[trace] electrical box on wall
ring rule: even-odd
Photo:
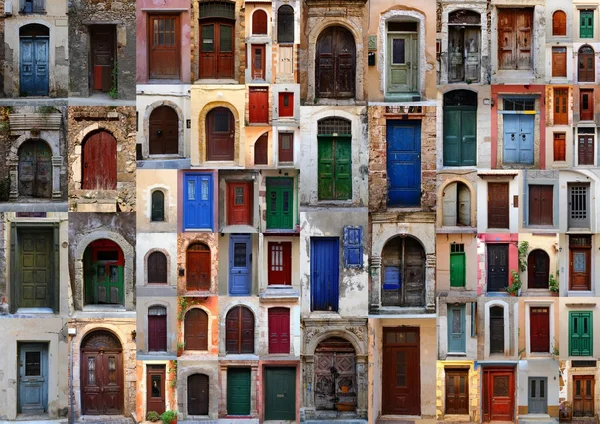
[[[375,66],[376,63],[375,58],[375,52],[369,52],[368,55],[368,66]]]

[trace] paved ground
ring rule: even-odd
[[[68,206],[67,202],[45,203],[18,203],[4,202],[0,204],[0,212],[68,212]]]
[[[136,103],[135,100],[131,100],[113,99],[106,94],[100,93],[96,93],[89,97],[68,97],[68,105],[71,106],[135,106]]]
[[[136,165],[138,169],[185,169],[191,167],[191,163],[190,159],[176,159],[174,160],[147,160],[137,161]]]
[[[67,98],[58,98],[36,97],[25,97],[23,98],[6,98],[0,99],[0,106],[67,106]]]

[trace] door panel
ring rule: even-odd
[[[515,385],[514,378],[514,369],[504,370],[484,370],[484,421],[491,421],[495,420],[502,421],[513,421],[514,413]]]
[[[111,25],[93,25],[91,28],[91,55],[93,78],[93,90],[99,90],[103,92],[107,92],[111,90],[113,83],[113,71],[115,60],[115,27]]]
[[[500,307],[492,307],[490,311],[490,354],[499,353],[504,354],[504,324],[505,326],[504,320],[503,309]]]
[[[476,136],[477,114],[476,107],[460,106],[444,106],[444,116],[443,120],[444,124],[444,166],[476,166]]]
[[[149,43],[149,77],[160,79],[179,79],[180,75],[180,38],[179,15],[149,15],[149,33],[148,37]]]
[[[543,414],[547,413],[547,377],[528,377],[528,413],[531,414],[537,414],[535,413]]]
[[[209,174],[185,174],[184,189],[184,222],[183,226],[185,230],[205,230],[213,228],[213,176]]]
[[[82,367],[82,371],[81,375],[82,383],[82,414],[89,415],[122,415],[123,391],[123,374],[122,353],[114,351],[104,351],[86,350],[81,353]]]
[[[23,343],[19,345],[19,360],[18,401],[17,412],[29,415],[48,413],[48,358],[47,345],[31,343]]]
[[[580,120],[594,120],[594,99],[593,90],[585,90],[581,89],[580,92]]]
[[[509,228],[509,183],[490,183],[488,185],[488,228]]]
[[[186,289],[189,291],[206,290],[210,290],[211,278],[211,272],[212,262],[210,250],[189,250],[188,248],[186,261],[187,263],[187,270]]]
[[[149,315],[148,318],[148,351],[167,351],[167,322],[166,315]]]
[[[176,111],[172,108],[168,106],[160,106],[152,111],[149,121],[149,155],[179,154],[179,118]]]
[[[449,53],[449,67],[448,78],[449,82],[459,82],[463,81],[478,82],[480,73],[479,61],[480,41],[480,27],[466,27],[462,26],[449,26],[449,45],[448,49]]]
[[[595,59],[594,52],[592,48],[588,46],[584,46],[579,50],[578,55],[578,82],[595,82]]]
[[[527,70],[532,69],[532,55],[531,48],[532,44],[533,14],[533,8],[512,9],[504,8],[498,8],[498,53],[499,69],[512,70]]]
[[[468,375],[468,370],[446,370],[446,414],[469,414]]]
[[[294,219],[292,207],[293,195],[293,178],[279,178],[267,177],[267,229],[293,229],[293,223]]]
[[[505,292],[505,288],[508,287],[509,282],[508,263],[508,244],[487,244],[488,274],[488,283],[487,292]]]
[[[244,368],[235,368],[229,367],[227,370],[227,415],[240,415],[245,416],[250,415],[250,391],[251,387],[250,374],[251,376],[250,369]]]
[[[269,308],[268,313],[269,351],[270,354],[290,354],[290,308],[276,307],[274,308]]]
[[[295,394],[296,388],[296,368],[265,368],[265,420],[295,420],[296,416],[296,398]]]
[[[201,415],[208,415],[209,411],[209,379],[207,375],[201,374],[195,374],[188,377],[187,395],[188,405],[188,415],[198,416]]]
[[[396,121],[387,121],[387,162],[388,184],[388,207],[401,207],[420,206],[421,198],[421,128],[420,123],[407,125]]]
[[[269,121],[269,88],[255,88],[249,88],[249,123],[262,123],[267,124]]]
[[[580,312],[569,312],[569,356],[593,356],[593,313],[589,311],[584,311]]]
[[[294,98],[293,93],[279,93],[279,117],[294,117]]]
[[[311,310],[316,311],[338,311],[339,286],[339,239],[335,238],[319,238],[313,237],[311,240],[311,300]]]
[[[185,313],[184,330],[184,334],[185,350],[208,350],[208,314],[199,308],[194,308]]]
[[[503,114],[504,132],[503,142],[504,144],[503,155],[503,163],[508,164],[519,164],[530,165],[534,164],[534,115],[518,115]]]
[[[147,365],[147,411],[154,411],[161,415],[166,410],[165,401],[165,382],[166,374],[164,365]]]
[[[540,249],[536,249],[529,254],[528,259],[528,288],[543,289],[548,289],[549,279],[549,257],[547,253]]]
[[[277,73],[281,76],[285,78],[293,78],[294,65],[293,56],[293,47],[289,46],[285,46],[279,45],[279,64]]]
[[[52,153],[48,145],[43,140],[31,140],[24,143],[19,150],[19,195],[41,198],[50,198],[52,193]]]
[[[292,255],[292,242],[268,242],[268,285],[291,285],[292,265],[291,261]]]
[[[553,193],[554,187],[551,185],[529,185],[529,225],[553,225],[553,211],[554,207],[553,200]]]
[[[552,47],[552,77],[567,77],[567,51],[566,47]]]
[[[318,189],[319,200],[350,200],[352,197],[352,177],[351,138],[346,136],[338,137],[318,136],[318,174],[319,178]]]
[[[466,330],[465,309],[465,305],[459,306],[448,306],[447,324],[448,332],[448,352],[466,352]]]
[[[586,291],[591,289],[590,285],[591,279],[591,248],[586,248],[570,247],[570,290],[581,290]]]
[[[252,247],[250,235],[230,235],[229,268],[229,295],[249,295],[251,291],[250,285],[251,277],[251,249]]]
[[[200,56],[199,77],[212,79],[217,78],[234,78],[234,26],[229,23],[219,22],[200,24]]]
[[[417,81],[418,73],[418,59],[417,55],[418,49],[417,44],[418,34],[388,34],[388,78],[387,91],[391,93],[396,92],[414,92],[418,91],[418,85]]]
[[[234,354],[254,353],[254,332],[255,326],[253,313],[246,307],[238,306],[231,309],[226,316],[226,352]]]
[[[124,259],[123,254],[120,248],[115,242],[108,240],[96,240],[90,244],[85,253],[91,255],[89,268],[86,271],[85,277],[86,279],[87,303],[94,304],[123,304],[124,294]]]
[[[568,125],[568,100],[569,90],[565,88],[554,88],[554,125]]]
[[[355,45],[353,36],[347,29],[337,26],[329,27],[322,31],[318,38],[316,50],[316,85],[315,96],[318,98],[350,98],[355,96]]]
[[[252,225],[252,197],[253,193],[252,186],[252,182],[231,182],[227,184],[228,195],[227,216],[227,225]]]
[[[383,369],[387,371],[383,372],[382,395],[382,414],[405,415],[420,415],[420,365],[419,330],[415,328],[384,329],[383,352]]]
[[[252,79],[257,80],[265,80],[265,45],[251,45],[252,75]]]
[[[594,135],[588,135],[578,134],[578,165],[594,165]]]
[[[595,394],[594,389],[595,383],[594,376],[591,375],[581,376],[574,375],[573,378],[573,417],[594,417],[594,400]]]
[[[111,134],[105,131],[100,131],[93,134],[84,142],[83,149],[83,179],[82,188],[85,190],[116,190],[117,186],[117,141]]]
[[[53,238],[52,231],[34,230],[20,230],[18,233],[18,251],[21,267],[21,271],[17,273],[19,281],[17,283],[19,290],[18,306],[25,308],[50,308],[54,302],[52,301],[55,282],[53,276],[54,276],[52,256],[52,244]]]
[[[549,307],[532,307],[530,310],[530,323],[531,345],[531,352],[542,352],[546,353],[550,352],[550,322]]]
[[[206,147],[207,145],[206,158],[207,161],[233,161],[235,158],[235,123],[233,115],[230,110],[224,107],[216,107],[207,114],[206,121]]]
[[[22,36],[20,39],[20,95],[25,96],[47,96],[49,93],[49,38],[45,36]]]

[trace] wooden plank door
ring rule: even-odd
[[[594,389],[595,383],[595,377],[592,375],[582,375],[584,376],[575,375],[573,378],[573,383],[574,387],[573,392],[573,417],[594,417],[595,413],[594,408],[594,401],[595,393]]]
[[[570,283],[569,288],[571,290],[581,290],[586,291],[591,290],[591,246],[570,246],[569,251],[569,258],[570,264],[569,269],[570,273],[569,278]]]
[[[226,324],[226,352],[229,354],[235,354],[254,353],[254,331],[255,323],[253,313],[246,307],[239,306],[231,308],[226,316],[225,322]]]
[[[476,107],[470,106],[444,106],[443,131],[444,151],[444,166],[476,166],[476,139],[477,111]]]
[[[166,409],[165,398],[165,384],[166,374],[164,365],[147,365],[147,400],[147,411],[154,411],[160,414],[164,413]]]
[[[20,85],[19,90],[21,96],[47,96],[49,92],[49,38],[46,36],[22,36],[20,39],[20,75],[19,73]]]
[[[528,377],[528,414],[547,414],[547,377]]]
[[[550,322],[549,307],[530,307],[530,318],[531,352],[541,352],[546,353],[550,352]]]
[[[43,140],[29,140],[22,145],[19,150],[19,195],[41,198],[50,198],[52,193],[52,153],[48,145]]]
[[[554,88],[554,125],[568,125],[568,96],[569,90],[566,88]]]
[[[269,308],[268,313],[268,326],[269,340],[268,349],[270,354],[290,354],[290,312],[289,308],[277,307]]]
[[[552,77],[567,77],[567,51],[566,47],[552,47]]]
[[[503,117],[504,130],[503,139],[503,163],[508,164],[517,164],[532,165],[534,162],[534,115],[526,115],[514,114],[516,115],[505,114]]]
[[[319,136],[318,143],[318,174],[319,178],[318,189],[319,200],[348,200],[352,198],[352,172],[351,167],[352,163],[351,154],[351,137],[347,137]]]
[[[279,117],[294,117],[294,97],[293,93],[289,92],[280,92],[279,95]]]
[[[48,358],[47,345],[38,343],[20,343],[18,350],[19,378],[18,381],[18,399],[17,412],[26,415],[41,415],[48,412]]]
[[[259,123],[268,124],[269,120],[269,89],[266,87],[254,87],[249,89],[249,124]]]
[[[185,174],[183,214],[184,222],[183,226],[185,230],[205,230],[213,228],[213,178],[212,174]]]
[[[103,92],[109,92],[113,85],[113,70],[115,62],[115,25],[92,25],[90,30],[91,42],[91,57],[93,78],[93,82],[92,86],[94,90],[99,90]]]
[[[208,22],[200,25],[200,56],[199,77],[212,79],[225,78],[234,78],[234,24],[223,22]]]
[[[417,81],[418,67],[417,50],[417,34],[405,34],[393,33],[387,35],[388,41],[387,45],[389,61],[387,72],[388,81],[387,86],[387,91],[391,93],[398,92],[416,92],[418,89]]]
[[[496,183],[488,182],[488,228],[494,228],[509,229],[509,183]]]
[[[159,79],[180,79],[180,38],[179,15],[159,15],[149,14],[148,21],[149,25],[148,29],[149,51],[148,55],[149,67],[149,77]]]
[[[81,353],[82,363],[82,414],[87,415],[122,415],[123,393],[123,386],[122,353],[109,351],[86,351]]]
[[[553,225],[553,211],[554,207],[553,200],[553,191],[554,189],[552,185],[529,185],[529,225]]]
[[[281,177],[267,177],[267,229],[293,229],[294,216],[293,215],[293,178]]]
[[[541,289],[548,289],[549,279],[549,257],[547,253],[539,248],[531,252],[528,257],[528,288]]]
[[[233,115],[229,109],[224,107],[216,107],[207,114],[206,121],[206,142],[207,146],[206,161],[233,161],[235,157],[235,121]]]
[[[331,26],[322,31],[317,41],[316,52],[316,85],[315,96],[318,98],[349,98],[354,97],[355,93],[356,72],[355,68],[355,48],[354,39],[350,31],[342,27],[336,26]]]
[[[487,244],[487,253],[488,265],[487,269],[488,273],[487,280],[487,292],[505,292],[505,288],[508,287],[509,280],[508,265],[508,244]]]
[[[149,154],[153,155],[179,154],[179,118],[176,111],[172,108],[168,106],[160,106],[152,111],[149,120]]]
[[[397,121],[388,120],[386,129],[387,153],[388,193],[388,207],[401,207],[420,206],[421,202],[421,127],[420,122],[407,124]]]
[[[580,120],[585,120],[594,121],[594,91],[591,89],[580,89]]]
[[[257,80],[265,80],[265,45],[258,45],[254,44],[251,46],[252,74],[252,79]]]
[[[167,352],[167,321],[166,310],[160,314],[153,314],[148,316],[148,351],[156,351]]]
[[[102,395],[104,407],[104,413],[107,415],[120,415],[124,412],[122,411],[123,397],[123,373],[122,352],[105,352],[101,354],[102,362]]]
[[[291,285],[291,275],[292,263],[291,265],[292,251],[291,242],[268,242],[268,285]]]
[[[187,249],[186,256],[187,271],[186,284],[186,289],[189,291],[210,290],[211,280],[211,271],[212,263],[211,254],[209,248],[202,244],[194,244]]]
[[[578,82],[595,82],[595,53],[592,47],[587,45],[581,47],[578,52]]]
[[[568,192],[568,228],[572,229],[575,228],[580,228],[585,229],[590,227],[590,196],[589,191],[590,187],[589,184],[568,184],[567,188]]]
[[[18,261],[20,264],[20,272],[17,273],[19,282],[16,282],[18,290],[18,307],[29,308],[50,308],[54,304],[53,297],[54,285],[58,283],[54,279],[54,267],[58,264],[53,264],[52,253],[53,236],[51,230],[20,230],[18,233]]]
[[[188,415],[198,416],[199,415],[209,415],[209,379],[207,375],[201,374],[195,374],[188,376],[187,385]]]
[[[384,328],[383,361],[383,369],[387,371],[383,372],[382,392],[382,412],[386,415],[420,415],[421,408],[420,393],[420,368],[419,328],[403,327],[405,328]]]
[[[227,189],[228,193],[227,202],[227,225],[252,225],[252,194],[253,196],[252,182],[227,182]]]
[[[517,45],[517,69],[522,70],[527,70],[532,69],[532,56],[533,34],[533,8],[528,9],[515,9],[514,11],[516,15]]]
[[[468,374],[468,369],[458,369],[456,370],[445,370],[446,376],[446,414],[469,414]]]
[[[532,51],[533,8],[514,9],[504,8],[498,8],[498,53],[499,69],[508,70],[527,70],[532,69]]]
[[[185,350],[208,350],[208,314],[199,308],[194,308],[185,313],[184,332]]]
[[[105,131],[98,131],[90,136],[83,144],[83,179],[82,188],[85,190],[116,190],[117,186],[117,141],[111,134]]]
[[[238,368],[228,367],[227,372],[227,415],[232,415],[245,416],[250,415],[250,404],[251,400],[250,391],[251,387],[250,370],[249,368]]]
[[[279,57],[278,65],[277,74],[284,78],[293,78],[294,70],[293,51],[293,46],[282,46],[280,43],[278,50],[278,59]],[[281,25],[280,21],[277,25]]]
[[[251,281],[251,240],[249,235],[230,235],[229,260],[229,295],[250,295],[251,289],[250,283]]]
[[[578,165],[594,165],[594,135],[590,134],[578,134]]]
[[[461,305],[457,306],[448,306],[447,314],[448,342],[448,352],[457,353],[466,353],[466,330],[465,309],[465,305]]]
[[[339,243],[339,239],[335,238],[329,238],[313,237],[311,240],[310,260],[311,268],[310,284],[311,290],[311,311],[338,311],[339,285],[339,258],[340,254]]]
[[[265,420],[287,420],[294,421],[296,417],[296,368],[265,368]]]

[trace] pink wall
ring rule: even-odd
[[[478,235],[479,241],[486,244],[501,243],[508,243],[509,248],[508,255],[509,281],[512,285],[512,279],[510,270],[518,270],[518,249],[517,245],[518,241],[518,234],[502,233],[487,233]],[[484,288],[488,288],[481,271],[481,267],[478,267],[478,282],[477,291],[478,295],[485,295]],[[479,262],[484,264],[484,268],[487,269],[487,251],[479,257]]]
[[[179,14],[180,18],[180,50],[181,54],[180,73],[180,79],[181,83],[190,83],[190,73],[191,67],[190,60],[191,56],[190,43],[190,35],[191,31],[190,22],[190,4],[189,0],[168,0],[168,8],[165,0],[137,0],[136,17],[136,40],[137,62],[136,82],[141,84],[148,82],[148,45],[147,41],[148,33],[148,9],[152,9],[159,13],[166,13]]]

